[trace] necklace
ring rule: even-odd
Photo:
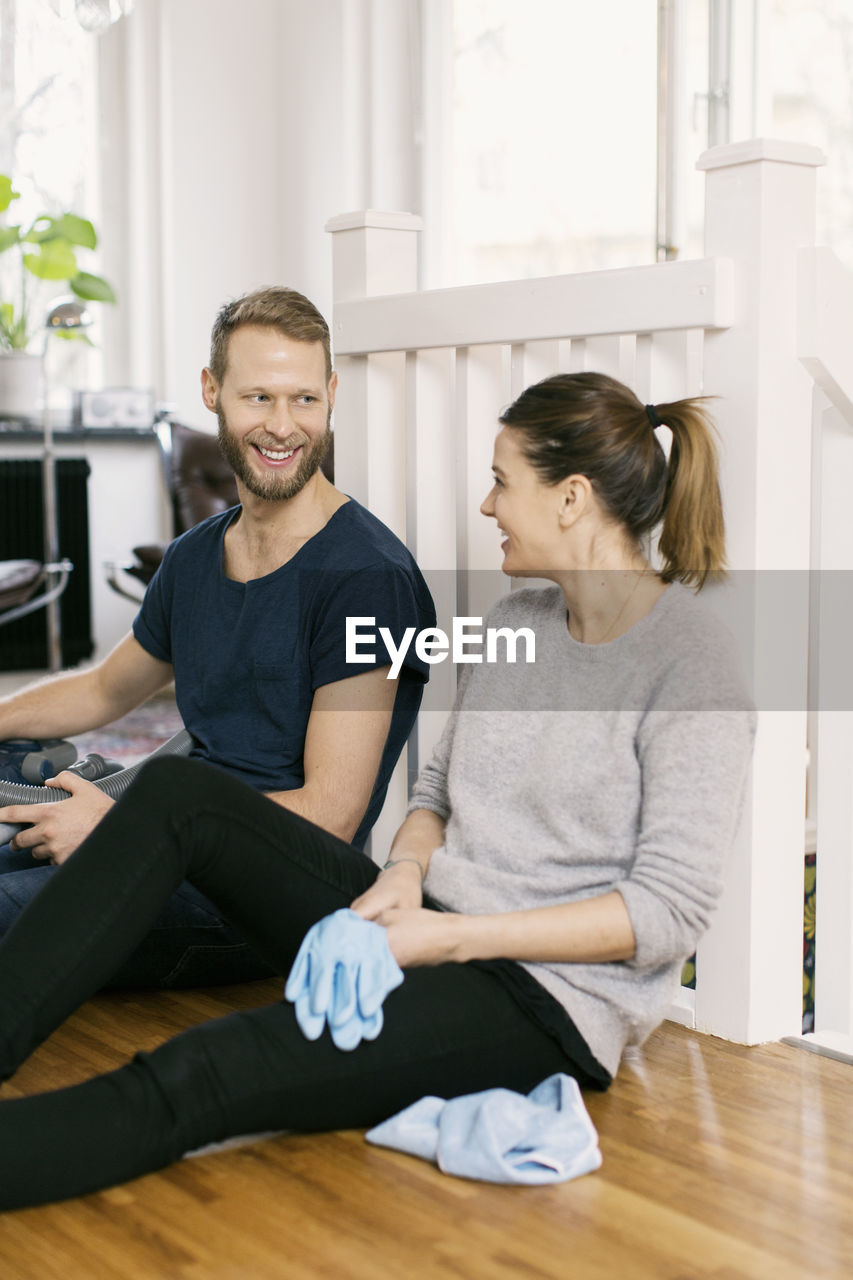
[[[633,587],[626,597],[623,603],[604,634],[597,643],[602,644],[606,642],[622,617],[638,589],[639,585],[643,578],[645,570],[638,570],[636,580]]]

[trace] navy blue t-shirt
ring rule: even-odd
[[[391,665],[391,656],[379,637],[379,627],[387,627],[398,647],[408,626],[420,630],[435,626],[435,611],[429,590],[411,554],[394,534],[357,502],[350,500],[285,564],[267,576],[244,583],[226,578],[222,565],[225,530],[240,514],[239,506],[203,521],[170,544],[132,627],[136,639],[152,656],[173,665],[178,709],[196,744],[191,754],[214,763],[261,791],[294,789],[304,785],[303,748],[314,691],[322,686],[375,668],[346,662],[346,617],[373,617],[376,640],[374,645],[358,640],[360,653],[376,652],[376,666]],[[390,776],[417,714],[428,672],[411,642],[400,677],[391,724],[371,802],[353,842],[361,846],[380,811]]]

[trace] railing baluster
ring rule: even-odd
[[[583,338],[571,338],[569,346],[569,354],[566,371],[572,373],[581,372],[586,369],[586,340]]]
[[[818,711],[810,717],[813,779],[816,773],[815,815],[817,826],[815,982],[815,1035],[822,1038],[828,1030],[846,1038],[847,1053],[853,1052],[853,800],[853,679],[850,664],[850,638],[853,633],[853,531],[850,520],[849,496],[853,485],[853,429],[819,389],[816,394],[813,489],[816,523],[813,540],[812,585],[813,699]]]
[[[516,344],[512,344],[512,365],[511,388],[512,399],[516,397],[528,386],[560,371],[560,343],[554,340],[546,340]]]
[[[505,405],[503,355],[500,347],[484,346],[458,350],[456,369],[457,439],[457,527],[459,538],[457,557],[457,613],[461,616],[483,616],[509,584],[500,571],[501,556],[495,522],[480,515],[479,506],[491,486],[491,469],[494,439],[498,429],[497,417]]]
[[[643,388],[643,398],[645,402],[662,403],[702,394],[703,333],[699,330],[690,329],[679,332],[658,332],[644,336],[638,352],[638,382]]]
[[[417,559],[429,583],[435,601],[439,628],[450,634],[455,607],[456,535],[456,450],[454,436],[454,397],[455,351],[440,348],[406,354],[407,516],[407,544]],[[432,667],[416,731],[416,758],[409,763],[419,767],[427,760],[440,735],[455,695],[455,675],[450,658]]]
[[[630,382],[634,367],[635,335],[607,335],[590,337],[586,340],[585,359],[585,366],[588,371],[607,374],[621,381]]]

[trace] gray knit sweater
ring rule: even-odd
[[[754,712],[740,678],[731,637],[714,615],[684,587],[670,585],[648,616],[610,643],[586,646],[568,633],[564,596],[558,588],[520,590],[502,599],[486,621],[491,627],[532,628],[536,638],[536,663],[485,663],[466,669],[455,707],[433,757],[418,779],[408,808],[433,810],[447,821],[445,843],[432,854],[425,890],[443,908],[464,913],[492,913],[539,907],[620,891],[629,912],[636,939],[636,955],[627,962],[528,964],[523,965],[568,1012],[599,1062],[613,1075],[626,1044],[641,1042],[662,1019],[679,983],[682,965],[706,927],[721,888],[724,860],[738,821],[755,728]]]

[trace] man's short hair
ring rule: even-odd
[[[329,328],[324,318],[310,300],[295,290],[280,285],[253,291],[224,305],[217,315],[212,328],[209,367],[218,384],[222,385],[227,367],[227,350],[231,334],[238,328],[248,325],[264,326],[274,329],[287,338],[308,343],[322,342],[325,359],[327,384],[332,374],[332,367]]]

